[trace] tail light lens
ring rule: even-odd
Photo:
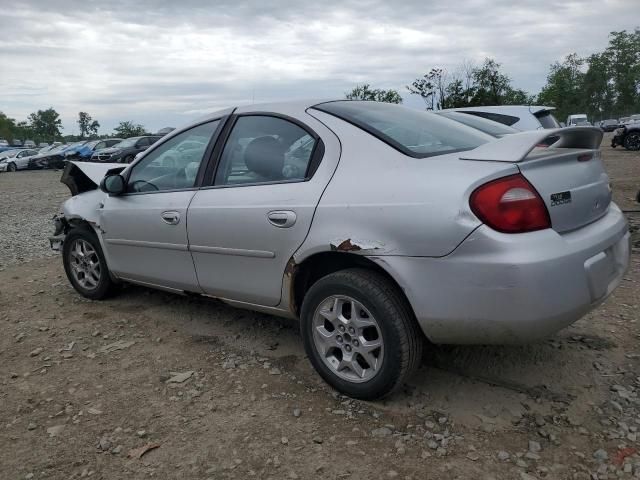
[[[475,215],[484,223],[493,229],[505,233],[521,233],[550,228],[551,223],[548,211],[541,197],[532,185],[521,175],[521,174],[517,174],[495,180],[478,187],[472,194],[470,198],[470,206]]]

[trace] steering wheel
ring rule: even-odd
[[[154,191],[158,191],[159,189],[157,186],[150,182],[148,182],[144,180],[136,180],[130,184],[133,191],[137,192]],[[140,184],[140,186],[137,185]]]

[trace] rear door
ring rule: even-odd
[[[209,186],[198,191],[190,205],[188,215],[188,230],[190,247],[201,288],[207,294],[239,301],[275,307],[280,302],[283,276],[288,261],[304,240],[309,230],[317,204],[338,162],[340,149],[337,137],[319,122],[303,111],[299,115],[304,121],[269,113],[246,113],[232,117],[224,146],[220,145],[215,164],[211,169]]]

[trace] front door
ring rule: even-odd
[[[213,138],[220,121],[216,120],[196,126],[169,139],[156,147],[124,174],[127,179],[127,192],[123,195],[106,197],[101,215],[101,226],[110,270],[120,278],[156,286],[195,291],[199,290],[192,259],[188,249],[187,226],[187,209],[197,190],[196,178],[204,158],[214,140]]]
[[[339,159],[339,145],[335,136],[313,118],[307,115],[313,129],[285,118],[263,114],[246,114],[232,117],[233,127],[223,148],[212,184],[199,190],[189,207],[188,218],[188,231],[191,250],[201,288],[205,293],[218,297],[274,307],[280,302],[283,275],[288,261],[304,240],[309,230],[315,209]],[[322,139],[314,130],[322,131]]]

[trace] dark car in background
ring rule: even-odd
[[[628,123],[615,130],[611,145],[614,149],[619,144],[628,150],[635,151],[640,150],[640,122],[634,122],[632,123]]]
[[[618,120],[614,119],[607,119],[600,122],[599,126],[603,131],[607,132],[611,132],[617,129],[620,125]]]
[[[86,161],[90,160],[93,154],[98,151],[107,148],[112,147],[124,140],[120,138],[112,138],[110,139],[105,139],[89,141],[84,144],[69,149],[65,151],[65,156],[66,160],[82,160]]]
[[[162,137],[154,135],[152,136],[147,136],[131,137],[124,140],[112,147],[103,149],[95,152],[91,157],[91,162],[127,163],[131,163],[137,154],[145,150]]]
[[[52,146],[54,145],[41,149],[38,154],[33,157],[31,157],[28,168],[33,169],[41,169],[50,167],[50,162],[55,164],[56,160],[64,164],[62,151],[69,147],[69,145],[62,145]]]

